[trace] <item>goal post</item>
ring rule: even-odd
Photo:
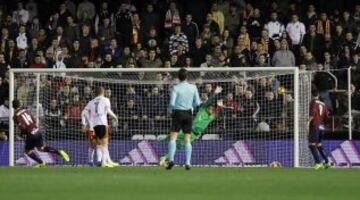
[[[10,69],[10,77],[9,166],[22,165],[31,165],[31,161],[23,155],[23,140],[16,138],[17,130],[12,119],[14,112],[11,102],[16,98],[24,98],[26,108],[33,108],[43,134],[48,142],[58,148],[68,150],[73,158],[72,165],[85,165],[87,160],[87,142],[84,136],[80,133],[78,125],[80,121],[76,118],[72,119],[69,115],[76,115],[76,107],[67,108],[75,98],[80,98],[82,105],[86,104],[85,95],[87,88],[93,89],[97,86],[102,86],[108,88],[112,94],[111,103],[116,106],[116,114],[121,116],[119,125],[114,125],[111,131],[114,135],[110,141],[110,152],[115,161],[122,164],[139,165],[154,165],[166,151],[167,142],[158,141],[159,136],[168,134],[171,118],[165,113],[171,87],[177,83],[176,73],[180,68],[113,68],[109,69],[87,68],[85,69]],[[218,165],[239,166],[267,166],[273,161],[280,161],[284,166],[293,167],[300,167],[306,165],[300,160],[311,160],[307,147],[305,122],[308,117],[308,105],[310,98],[311,78],[305,79],[297,67],[233,67],[229,68],[188,68],[189,82],[195,83],[205,101],[215,86],[220,84],[224,90],[216,99],[224,101],[235,109],[223,112],[223,117],[215,121],[205,132],[202,138],[194,142],[193,162],[200,166]],[[61,107],[59,119],[55,124],[46,118],[50,114],[44,111],[50,110],[51,103],[58,104],[54,108]],[[139,104],[141,115],[134,115],[126,109],[133,104]],[[45,159],[49,159],[52,164],[64,164],[56,159],[43,154]],[[63,93],[70,93],[78,97],[62,97]],[[254,114],[248,115],[252,108],[256,108]],[[184,156],[180,153],[178,160],[183,160]],[[251,96],[250,101],[246,96],[246,92]],[[162,99],[157,98],[159,92]],[[88,83],[92,85],[85,89]]]

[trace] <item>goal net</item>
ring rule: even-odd
[[[38,119],[38,124],[47,144],[68,152],[71,158],[71,165],[86,165],[88,161],[88,153],[89,143],[84,134],[80,130],[81,119],[80,114],[87,102],[94,98],[94,88],[101,86],[106,88],[105,96],[110,99],[113,110],[120,120],[117,124],[110,121],[110,138],[109,151],[113,160],[123,165],[157,165],[160,157],[166,154],[168,143],[166,139],[171,123],[171,119],[167,111],[170,93],[173,86],[178,82],[177,75],[178,69],[163,68],[159,69],[73,69],[55,70],[51,69],[41,70],[19,69],[11,71],[11,93],[10,100],[15,98],[21,100],[25,108],[29,109]],[[254,68],[189,68],[188,81],[197,85],[202,102],[206,102],[213,92],[216,86],[221,86],[223,90],[211,100],[214,102],[223,101],[225,108],[217,108],[220,113],[217,118],[193,144],[192,164],[200,166],[266,166],[276,161],[287,167],[309,166],[313,164],[308,149],[306,126],[308,115],[310,98],[311,76],[299,72],[296,67],[280,68]],[[24,140],[15,125],[10,123],[10,164],[19,165],[31,165],[35,162],[23,154]],[[66,164],[58,158],[45,153],[37,152],[48,164],[61,165]],[[179,149],[175,159],[177,164],[184,163],[185,158],[183,149]]]

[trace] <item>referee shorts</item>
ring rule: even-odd
[[[171,132],[178,132],[182,130],[183,132],[188,134],[191,132],[192,128],[192,111],[190,110],[175,110],[172,116],[172,121]]]
[[[94,127],[95,137],[98,139],[108,138],[109,136],[109,130],[108,126],[102,125],[98,125]]]

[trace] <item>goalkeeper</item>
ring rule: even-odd
[[[218,100],[215,104],[214,99],[217,94],[221,93],[222,89],[220,86],[217,86],[215,90],[211,96],[201,105],[192,123],[192,129],[190,135],[190,139],[192,143],[195,139],[199,139],[202,134],[209,125],[210,123],[214,121],[222,115],[222,111],[221,113],[222,108],[225,108],[222,100]],[[184,147],[185,146],[184,139],[184,134],[181,130],[178,134],[176,149],[180,149]],[[160,158],[159,166],[165,166],[169,160],[169,155],[165,155]],[[166,137],[160,138],[161,141],[169,138],[169,136],[164,136]]]

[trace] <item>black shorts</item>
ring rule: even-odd
[[[108,126],[102,125],[98,125],[94,127],[95,137],[99,139],[101,139],[105,138],[109,136],[109,133]]]
[[[185,110],[175,110],[172,116],[172,121],[171,132],[178,132],[181,130],[185,133],[190,133],[192,129],[192,114],[191,110],[183,111]]]
[[[38,133],[34,134],[28,134],[26,135],[25,144],[25,151],[30,151],[34,149],[36,146],[36,148],[40,148],[44,146],[44,142],[43,139],[42,134]]]
[[[321,130],[310,129],[309,136],[309,143],[321,143],[323,135],[323,131]]]

